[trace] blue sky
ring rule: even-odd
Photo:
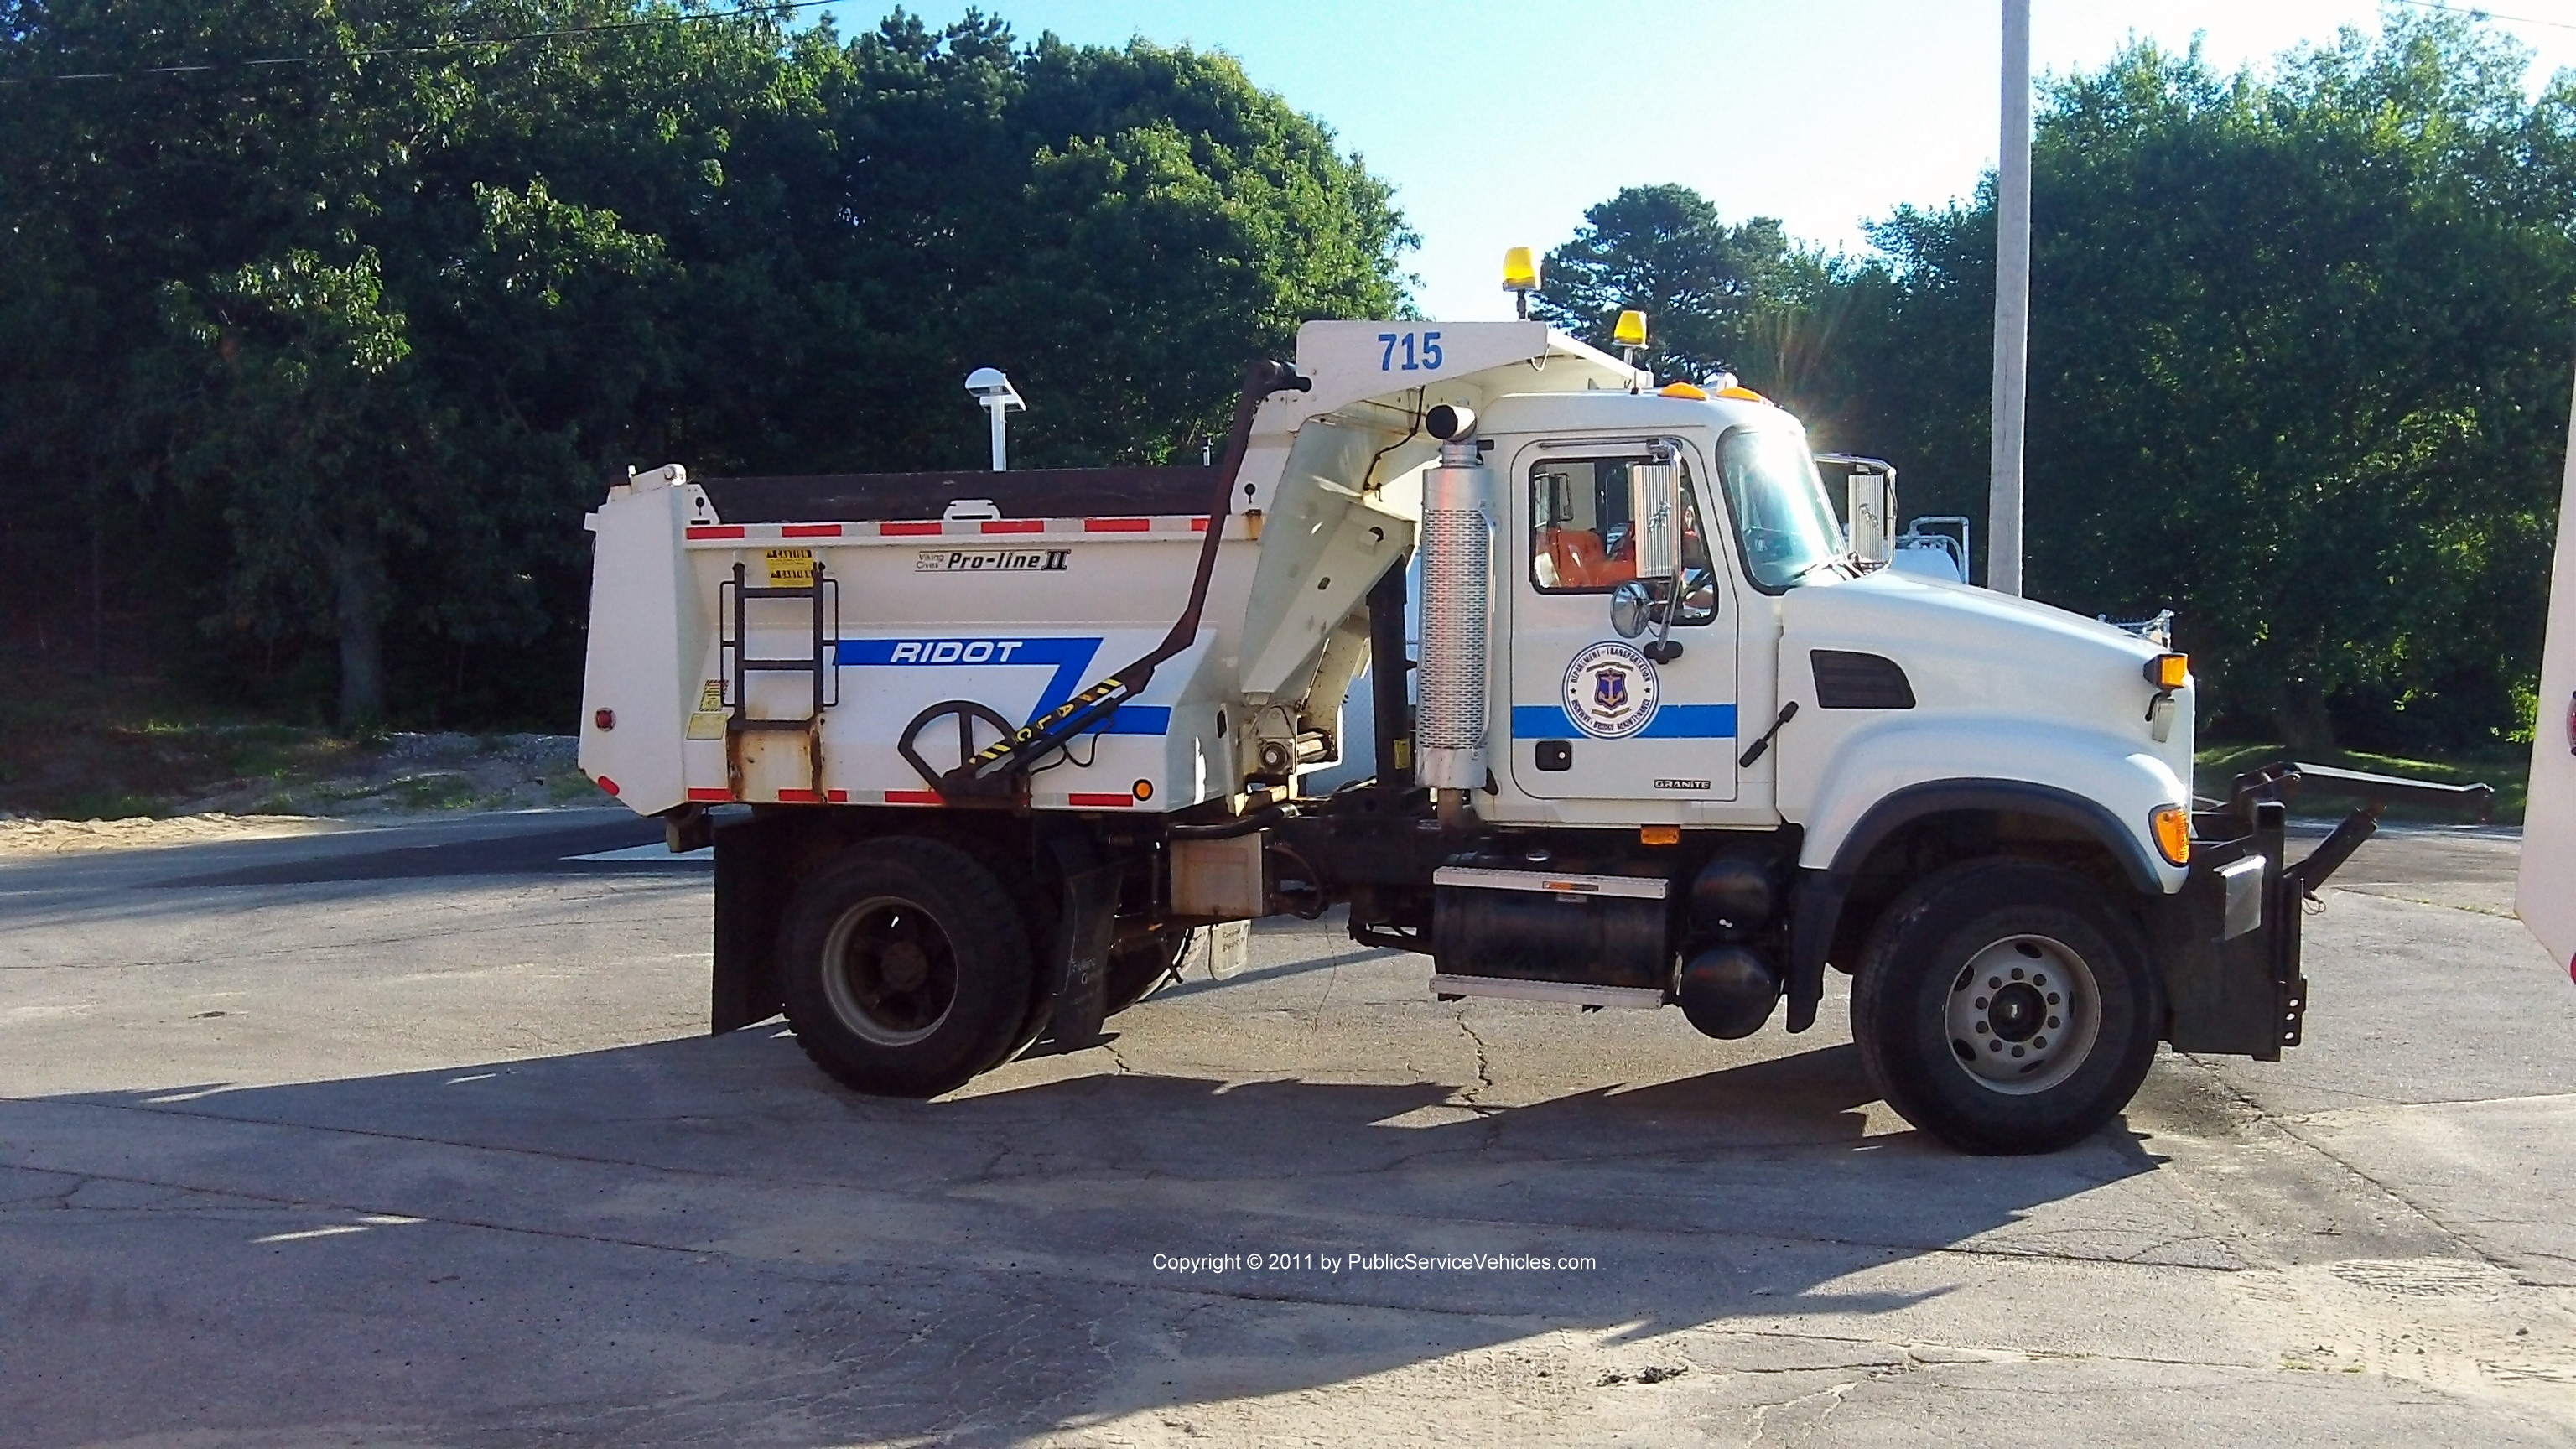
[[[1906,201],[1931,205],[1968,193],[1998,152],[1999,0],[1525,0],[1508,5],[1450,0],[1306,0],[1219,4],[1160,0],[984,0],[1026,41],[1049,29],[1074,42],[1120,44],[1133,35],[1233,53],[1256,82],[1324,121],[1387,180],[1424,244],[1409,259],[1424,312],[1452,320],[1509,316],[1509,298],[1498,289],[1501,252],[1509,245],[1555,246],[1580,223],[1582,210],[1625,185],[1672,181],[1698,188],[1731,220],[1771,214],[1807,240],[1860,249],[1860,223]],[[2134,33],[2181,49],[2201,34],[2206,53],[2225,69],[2331,36],[2343,24],[2376,30],[2375,0],[2034,0],[2033,68],[2043,71],[2097,66]],[[2538,23],[2498,23],[2539,52],[2538,72],[2576,66],[2576,0],[2500,0],[2500,10]],[[844,31],[871,26],[889,5],[836,6]],[[916,0],[909,7],[937,25],[967,7]]]

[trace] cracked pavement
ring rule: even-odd
[[[1666,1013],[1430,1000],[1421,958],[1355,948],[1331,921],[1265,923],[1244,977],[1179,983],[1113,1021],[1105,1047],[1015,1063],[941,1103],[878,1102],[844,1093],[807,1066],[779,1024],[705,1038],[708,874],[692,862],[565,860],[655,836],[617,813],[563,812],[0,864],[0,1441],[13,1445],[620,1444],[1883,1444],[2576,1443],[2576,1169],[2576,993],[2506,915],[2513,841],[2480,832],[2405,831],[2367,846],[2308,926],[2309,1042],[2278,1064],[2163,1056],[2123,1124],[2047,1159],[1964,1159],[1927,1144],[1871,1097],[1844,1029],[1839,977],[1816,1031],[1713,1043]],[[1396,1267],[1406,1258],[1506,1256],[1512,1267]],[[1234,1259],[1222,1272],[1158,1268],[1157,1259]]]

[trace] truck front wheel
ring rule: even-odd
[[[781,936],[782,995],[800,1047],[822,1069],[855,1091],[922,1099],[954,1090],[994,1063],[1023,1016],[1034,983],[1030,947],[1019,912],[994,875],[968,854],[937,840],[906,838],[866,842],[835,855],[801,885],[791,901]]]
[[[2152,1060],[2162,1014],[2157,983],[2142,942],[2096,883],[2068,869],[2008,859],[1964,864],[1925,878],[1898,898],[1882,918],[1854,977],[1851,1020],[1864,1067],[1891,1107],[1914,1125],[1962,1151],[1985,1154],[2047,1153],[2081,1140],[2115,1117],[2135,1094]]]

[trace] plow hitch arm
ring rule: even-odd
[[[2226,811],[2251,822],[2257,802],[2288,802],[2304,794],[2337,796],[2361,802],[2311,853],[2282,872],[2303,899],[2315,899],[2315,891],[2373,835],[2384,812],[2393,803],[2425,805],[2468,815],[2478,824],[2491,818],[2495,790],[2485,783],[2453,784],[2425,781],[2288,760],[2238,776]]]

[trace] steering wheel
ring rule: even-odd
[[[1743,532],[1745,548],[1750,560],[1761,563],[1774,563],[1786,561],[1797,553],[1795,536],[1785,531],[1759,527],[1747,527]]]

